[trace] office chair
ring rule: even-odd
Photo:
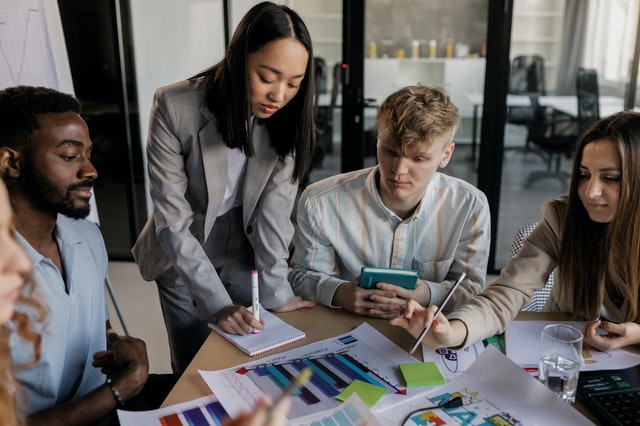
[[[508,93],[516,95],[525,95],[538,97],[546,94],[545,82],[544,61],[543,57],[539,55],[521,55],[513,58],[510,72]],[[535,118],[535,114],[533,106],[514,106],[508,108],[507,115],[507,122],[511,124],[528,126]],[[530,150],[529,140],[525,139],[525,147],[510,147],[506,150],[513,150],[522,151],[528,153]]]
[[[341,71],[340,64],[336,63],[333,68],[332,79],[333,79],[329,104],[325,106],[319,106],[316,113],[315,122],[316,143],[322,147],[324,153],[332,153],[333,137],[333,113],[336,106],[341,80]]]
[[[527,178],[524,188],[529,188],[534,182],[551,177],[556,179],[566,186],[571,174],[561,170],[562,157],[571,158],[578,136],[575,119],[568,115],[559,113],[552,109],[541,106],[537,97],[533,96],[531,100],[531,105],[534,110],[534,119],[528,126],[527,140],[534,145],[532,149],[544,158],[547,164],[547,169],[543,171],[532,171]]]
[[[300,186],[302,188],[306,187],[309,182],[309,174],[315,168],[321,168],[325,155],[332,152],[333,148],[333,113],[337,103],[337,99],[341,82],[341,71],[340,64],[336,63],[333,68],[333,80],[329,103],[328,105],[320,105],[319,100],[319,95],[323,92],[316,92],[314,107],[314,121],[316,141],[313,155],[309,169],[301,181]],[[326,88],[326,74],[323,77]],[[319,79],[316,73],[316,80]],[[317,80],[314,84],[318,84]]]
[[[592,69],[579,68],[576,80],[576,90],[578,105],[578,132],[581,135],[594,123],[600,119],[599,100],[599,91],[597,77],[597,71]]]
[[[554,280],[554,273],[552,272],[547,281],[546,285],[541,289],[535,290],[531,301],[520,309],[522,311],[534,311],[538,312],[542,310],[551,291]],[[537,225],[537,221],[532,223],[528,224],[518,230],[514,238],[511,248],[511,257],[514,257],[520,250],[523,246],[526,239]]]
[[[510,72],[508,93],[518,95],[542,96],[546,94],[545,85],[544,60],[540,55],[522,55],[514,57]],[[534,118],[534,113],[533,108],[524,106],[525,107],[509,107],[507,121],[513,124],[528,125]]]

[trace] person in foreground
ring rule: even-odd
[[[0,299],[0,320],[5,320],[12,312],[9,302],[15,298],[15,288],[23,282],[15,278],[16,273],[24,274],[32,267],[38,295],[47,303],[46,322],[37,330],[39,337],[26,331],[24,314],[15,314],[17,332],[10,335],[11,361],[18,386],[25,392],[13,392],[13,407],[27,415],[27,423],[53,425],[100,424],[115,420],[115,408],[134,410],[157,408],[177,379],[175,375],[150,375],[145,344],[142,340],[117,334],[110,329],[104,293],[108,259],[103,240],[97,225],[84,219],[89,213],[91,192],[97,173],[90,160],[92,145],[86,123],[79,115],[80,105],[72,96],[45,88],[20,86],[0,91],[0,175],[6,182],[11,206],[15,212],[15,237],[24,249],[21,257],[10,250],[0,252],[0,262],[5,256],[12,261],[2,272],[15,268],[8,297]],[[41,307],[26,297],[25,312],[42,316]],[[0,238],[10,231],[1,224],[9,209],[0,208]],[[230,424],[235,425],[249,424],[259,415],[254,413]],[[268,402],[258,404],[257,413],[267,410]],[[0,387],[0,396],[6,391],[4,377]],[[8,376],[6,386],[14,382]],[[29,260],[25,266],[24,252]],[[4,355],[1,362],[9,361]]]
[[[313,302],[295,296],[287,279],[289,247],[293,234],[291,215],[299,181],[305,175],[313,150],[313,73],[310,60],[313,56],[310,35],[300,16],[287,7],[264,1],[251,8],[238,25],[224,59],[196,77],[157,89],[151,113],[147,151],[153,213],[141,233],[132,251],[144,279],[156,281],[170,344],[173,372],[183,372],[210,332],[207,323],[213,320],[227,333],[242,334],[265,328],[241,303],[251,303],[250,270],[259,270],[260,302],[265,308],[281,312],[314,306]]]
[[[378,166],[334,176],[308,186],[300,198],[297,211],[297,228],[289,278],[296,294],[327,306],[340,307],[359,314],[388,319],[395,317],[411,297],[423,304],[440,304],[462,271],[468,275],[451,300],[451,306],[459,305],[483,289],[490,242],[490,215],[487,200],[483,193],[465,181],[436,172],[448,164],[455,147],[453,139],[460,122],[459,112],[446,93],[440,89],[419,85],[402,88],[388,97],[379,109],[376,121]],[[361,289],[359,285],[361,266],[418,269],[420,279],[414,291],[385,283],[378,283],[375,289]]]
[[[602,351],[640,343],[640,318],[639,303],[640,281],[640,113],[621,112],[596,122],[578,141],[568,195],[547,202],[541,207],[543,219],[527,239],[519,253],[513,257],[495,282],[461,308],[451,313],[433,318],[437,305],[424,309],[415,301],[410,301],[403,316],[393,319],[392,323],[406,329],[417,337],[426,323],[433,323],[424,343],[431,348],[464,346],[492,335],[503,332],[522,306],[530,300],[534,290],[544,287],[550,273],[557,267],[556,279],[543,311],[572,313],[579,320],[586,320],[583,332],[585,342]]]
[[[41,349],[38,362],[27,368],[15,368],[15,376],[25,395],[18,394],[18,408],[26,413],[28,424],[76,424],[105,422],[116,408],[140,393],[148,379],[148,363],[144,341],[117,335],[110,330],[104,293],[108,260],[103,240],[97,225],[84,219],[89,214],[91,191],[97,173],[90,160],[92,145],[86,123],[79,115],[80,107],[76,98],[51,89],[20,86],[0,91],[0,173],[6,184],[14,217],[17,239],[23,247],[33,267],[33,276],[38,293],[47,305],[47,320],[38,331],[41,336]],[[10,342],[13,366],[21,366],[34,360],[38,354],[31,343],[13,333]]]
[[[23,423],[23,418],[16,410],[16,394],[21,391],[12,374],[11,360],[9,344],[9,337],[12,333],[16,333],[26,342],[32,345],[35,358],[24,361],[28,365],[38,362],[40,349],[40,335],[34,331],[34,326],[42,322],[44,317],[44,310],[40,303],[31,295],[33,288],[32,282],[28,278],[31,269],[31,265],[24,251],[15,238],[12,211],[4,181],[0,178],[0,424],[11,426]],[[21,309],[14,309],[19,306],[27,309],[36,315],[28,315]],[[21,290],[22,285],[29,288]]]

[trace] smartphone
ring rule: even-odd
[[[399,286],[403,288],[411,290],[415,289],[419,278],[419,272],[416,270],[412,270],[396,268],[381,268],[365,266],[361,268],[360,283],[360,288],[370,289],[375,288],[375,284],[382,282]]]

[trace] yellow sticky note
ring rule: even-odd
[[[438,385],[442,385],[446,382],[434,362],[419,362],[417,363],[412,363],[400,364],[400,369],[404,377],[407,387],[431,386]]]
[[[386,393],[386,389],[382,387],[376,386],[356,379],[343,390],[336,398],[337,399],[344,402],[348,399],[351,394],[356,393],[369,409]]]

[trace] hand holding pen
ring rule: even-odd
[[[227,333],[241,335],[251,333],[255,330],[253,329],[264,330],[264,320],[256,320],[255,316],[245,306],[230,304],[220,310],[213,315],[214,318],[220,328]]]
[[[424,343],[431,348],[452,347],[459,346],[466,336],[466,327],[462,322],[458,321],[449,322],[444,315],[441,314],[450,298],[462,281],[466,275],[463,273],[458,279],[445,298],[441,306],[433,305],[428,308],[423,307],[414,300],[410,300],[407,304],[403,315],[391,320],[391,324],[402,327],[417,338],[409,353],[412,353],[418,348],[423,339],[425,339]]]

